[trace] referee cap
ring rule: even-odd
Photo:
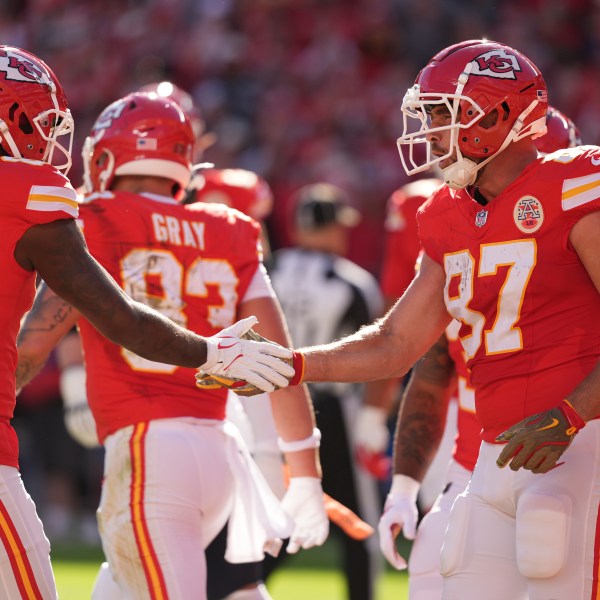
[[[298,229],[305,230],[315,230],[334,223],[347,227],[354,227],[360,222],[361,216],[358,210],[350,206],[348,196],[344,190],[332,184],[326,183],[317,183],[305,186],[295,193],[295,224]]]

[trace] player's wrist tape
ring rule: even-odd
[[[584,427],[586,423],[578,413],[571,403],[567,399],[563,399],[561,403],[558,408],[559,408],[571,426],[567,431],[566,430],[567,435],[572,435]]]
[[[293,376],[290,380],[289,385],[292,386],[298,385],[302,383],[305,371],[305,358],[302,353],[297,351],[293,351],[293,363],[292,365],[295,371]]]
[[[314,428],[311,435],[308,437],[300,440],[286,441],[281,438],[278,438],[278,445],[281,451],[285,453],[297,452],[303,450],[320,448],[321,433],[318,428]]]
[[[411,477],[400,474],[395,474],[392,479],[392,483],[389,492],[389,496],[393,496],[398,495],[410,497],[414,502],[416,500],[421,483]]]

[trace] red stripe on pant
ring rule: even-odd
[[[130,449],[132,470],[130,496],[131,519],[135,538],[142,565],[145,573],[151,600],[168,600],[168,595],[163,573],[157,558],[147,526],[144,507],[145,477],[145,440],[149,425],[148,423],[138,423],[134,428],[130,441]]]
[[[600,508],[599,506],[596,522],[596,526],[594,550],[593,575],[591,600],[600,600]]]
[[[7,553],[18,588],[22,599],[31,600],[44,600],[35,579],[34,573],[24,547],[17,531],[5,505],[0,500],[0,538]]]

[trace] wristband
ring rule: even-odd
[[[562,403],[559,406],[559,408],[571,426],[565,433],[568,435],[572,435],[584,427],[586,423],[581,417],[576,410],[572,405],[567,399],[563,399]]]
[[[296,452],[308,449],[315,449],[320,447],[321,433],[319,429],[315,427],[309,437],[301,440],[286,441],[279,437],[278,440],[278,446],[283,453],[289,453]]]
[[[394,474],[392,480],[392,484],[389,492],[389,496],[396,495],[406,496],[416,502],[421,483],[411,477],[400,474]]]
[[[295,371],[294,375],[290,380],[289,385],[292,386],[299,385],[302,381],[304,376],[305,370],[305,355],[298,351],[293,351],[293,363],[292,365]]]

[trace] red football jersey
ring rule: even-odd
[[[446,273],[445,300],[449,313],[462,323],[459,334],[466,354],[476,397],[477,414],[483,428],[483,439],[490,441],[508,427],[528,416],[552,408],[593,370],[600,355],[600,296],[568,239],[572,227],[581,217],[600,209],[600,148],[590,146],[558,151],[531,163],[515,181],[486,206],[478,205],[466,190],[454,191],[444,186],[418,212],[419,232],[427,255],[442,265]]]
[[[3,199],[0,205],[0,258],[3,283],[0,287],[0,330],[2,334],[0,341],[0,464],[18,467],[18,445],[15,433],[9,423],[13,415],[15,403],[15,372],[17,361],[16,338],[22,316],[31,306],[35,292],[35,273],[22,269],[14,258],[16,244],[31,226],[77,216],[78,206],[75,192],[67,178],[50,165],[43,162],[0,157],[0,177],[3,187]]]
[[[474,391],[469,381],[469,375],[466,364],[466,359],[462,345],[458,337],[460,323],[453,320],[446,330],[449,345],[448,350],[454,363],[457,377],[457,395],[458,399],[457,430],[453,452],[454,459],[465,468],[470,471],[474,469],[477,459],[481,442],[481,425],[475,413],[475,396]]]
[[[87,197],[80,209],[81,226],[91,252],[130,297],[157,310],[180,325],[208,337],[235,322],[238,306],[260,264],[259,225],[243,214],[222,205],[202,204],[182,205],[168,198],[119,192],[107,192]],[[88,399],[96,420],[100,440],[120,428],[143,421],[185,416],[223,420],[225,413],[226,389],[201,391],[195,387],[195,369],[181,368],[144,359],[112,343],[102,336],[83,318],[80,325],[86,364]]]
[[[388,200],[385,224],[385,245],[382,268],[380,277],[382,291],[387,299],[397,299],[402,295],[415,276],[415,264],[421,248],[418,232],[416,218],[417,210],[433,192],[441,185],[441,181],[434,179],[423,179],[407,184],[394,192]]]

